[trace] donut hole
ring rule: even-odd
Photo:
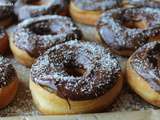
[[[121,15],[121,19],[120,17],[122,24],[123,25],[128,28],[132,29],[136,28],[137,29],[147,29],[148,27],[148,23],[147,19],[143,16],[139,15],[135,16],[137,15],[133,16],[135,15],[131,16],[133,15],[128,16],[130,15],[123,15],[122,17]]]
[[[131,22],[133,21],[125,23],[124,25],[129,28],[134,29],[134,28],[141,29],[146,29],[147,27],[147,22],[144,20],[140,21]]]
[[[69,64],[64,64],[64,71],[70,76],[78,77],[82,77],[86,71],[83,67],[83,65],[76,65],[72,62],[67,63]]]
[[[81,68],[78,68],[70,66],[66,66],[64,70],[69,76],[79,77],[83,76],[86,70]]]
[[[160,56],[160,43],[159,43],[155,45],[154,48],[148,51],[147,54],[149,62],[150,63],[151,63],[153,67],[160,67],[160,58],[159,60]]]
[[[34,33],[38,35],[47,35],[51,34],[52,31],[49,29],[49,25],[45,23],[47,23],[47,21],[42,21],[44,22],[37,22],[32,24],[27,28],[31,28],[29,29]],[[54,34],[56,34],[55,32]]]
[[[62,25],[60,23],[62,22],[55,22],[57,21],[52,22],[45,20],[47,21],[42,21],[34,23],[33,23],[29,26],[28,27],[32,32],[38,35],[52,35],[50,34],[54,35],[58,35],[56,34],[61,33],[65,31]]]

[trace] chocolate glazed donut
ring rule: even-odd
[[[159,26],[160,18],[160,9],[156,8],[146,8],[141,7],[143,8],[137,8],[119,9],[115,9],[104,13],[101,17],[97,24],[98,40],[102,40],[105,45],[110,48],[111,48],[114,53],[124,56],[130,56],[138,47],[143,45],[151,40],[159,40],[160,36],[160,24]]]
[[[97,111],[105,107],[110,104],[120,91],[122,87],[123,79],[122,81],[121,70],[119,64],[116,58],[111,54],[109,50],[102,47],[94,43],[76,41],[70,41],[53,47],[49,49],[41,56],[37,59],[36,63],[32,65],[31,71],[30,82],[30,88],[32,93],[33,99],[37,107],[42,113],[47,114],[66,114],[81,113]]]
[[[15,10],[14,10],[18,17],[20,21],[21,21],[28,18],[40,16],[45,15],[51,15],[55,14],[62,15],[68,15],[68,2],[65,0],[17,0],[16,4],[15,5]]]
[[[59,16],[55,15],[52,16],[48,15],[49,16],[44,16],[33,18],[28,19],[24,21],[18,25],[16,30],[14,34],[10,35],[10,43],[11,49],[14,54],[15,58],[21,63],[27,66],[31,66],[35,59],[36,58],[49,48],[57,44],[59,44],[68,41],[72,39],[81,39],[82,35],[81,32],[77,26],[72,22],[70,18],[66,17]]]
[[[5,58],[1,56],[0,57],[0,109],[4,107],[10,103],[14,97],[16,93],[18,84],[18,80],[15,69],[13,67],[9,60],[10,59]]]
[[[115,8],[120,7],[122,0],[71,0],[70,5],[70,13],[73,19],[78,22],[85,24],[91,25],[95,25],[97,20],[102,12],[103,12],[107,10]]]
[[[11,0],[1,0],[0,3],[0,26],[6,27],[10,25],[13,21],[13,17],[14,13],[13,11],[14,7],[14,2]]]
[[[148,7],[159,8],[160,6],[160,1],[156,0],[124,0],[123,5],[125,7]]]
[[[147,101],[152,104],[156,106],[160,107],[160,42],[151,42],[141,47],[129,58],[127,66],[127,72],[128,82],[129,84],[135,92]]]

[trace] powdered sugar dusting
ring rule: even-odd
[[[13,35],[15,44],[17,47],[27,51],[31,56],[36,57],[37,57],[50,47],[60,43],[62,43],[71,39],[81,39],[81,32],[77,26],[73,23],[72,22],[70,18],[66,17],[65,17],[54,15],[51,16],[49,15],[46,16],[38,17],[29,19],[24,21],[18,25],[17,29],[15,32],[14,37]]]
[[[0,3],[0,19],[3,19],[7,17],[11,17],[13,14],[13,6],[14,8],[12,0],[1,0]]]
[[[73,0],[74,4],[83,10],[100,10],[104,11],[110,9],[115,8],[119,6],[120,6],[120,4],[122,0]]]
[[[148,7],[158,7],[156,8],[160,7],[160,2],[157,0],[126,0],[129,2],[127,3],[133,5],[137,7],[141,6],[145,7],[143,6]]]
[[[158,36],[160,32],[160,25],[159,27],[160,19],[160,10],[157,8],[149,8],[145,7],[147,8],[137,8],[121,9],[123,8],[111,10],[103,14],[97,24],[97,29],[101,37],[106,43],[108,45],[113,49],[116,50],[130,50],[134,51],[135,50],[140,46],[144,45],[146,43],[150,40],[150,38]],[[147,28],[142,29],[138,28],[129,28],[124,25],[124,23],[130,22],[133,21],[139,21],[145,20],[144,21],[146,20],[148,25]]]
[[[14,69],[9,60],[10,59],[5,58],[1,56],[0,57],[0,88],[7,86],[11,81],[12,79],[10,78],[15,77],[16,74]]]
[[[160,81],[160,58],[159,60],[160,56],[160,42],[153,42],[149,43],[138,49],[133,55],[131,59],[131,64],[138,74],[144,78],[150,85],[153,89],[159,92],[160,92],[159,79]]]
[[[64,0],[38,0],[44,2],[44,4],[42,3],[41,5],[31,4],[27,4],[27,1],[21,0],[17,0],[17,1],[14,8],[15,13],[18,15],[19,20],[24,20],[29,18],[34,17],[45,15],[59,14],[59,13],[63,11],[63,12],[67,12],[65,11],[64,11],[67,6],[66,5],[66,1]]]
[[[98,45],[94,43],[84,42],[79,42],[76,40],[74,41],[70,41],[53,47],[45,52],[43,56],[39,57],[37,61],[32,67],[31,72],[31,76],[33,80],[34,81],[39,84],[43,86],[46,86],[53,89],[55,91],[56,91],[59,96],[72,99],[74,100],[81,99],[90,99],[102,95],[109,89],[113,87],[119,77],[120,73],[120,67],[117,60],[109,51]],[[65,70],[66,66],[78,68],[85,69],[85,71],[82,76],[80,76],[76,77],[68,74]]]

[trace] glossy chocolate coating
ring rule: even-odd
[[[1,56],[0,57],[0,88],[7,86],[13,79],[12,78],[16,76],[16,73],[14,68],[10,62],[9,59],[5,58]]]
[[[153,38],[159,36],[160,32],[160,28],[159,24],[160,18],[160,9],[156,8],[130,8],[126,9],[115,9],[104,13],[101,17],[97,24],[97,30],[102,40],[112,49],[118,51],[125,51],[123,50],[129,51],[127,50],[134,52],[138,47],[143,45],[148,42],[150,38]],[[147,25],[146,26],[148,27],[144,28],[137,28],[135,27],[131,28],[126,26],[125,24],[132,24],[130,25],[140,21],[145,21]]]
[[[121,71],[120,68],[119,64],[115,56],[112,55],[108,49],[106,49],[95,43],[86,42],[82,42],[75,40],[73,41],[69,41],[51,48],[41,56],[38,59],[36,63],[32,65],[31,72],[31,79],[36,83],[40,85],[46,89],[46,90],[51,89],[50,91],[55,93],[59,96],[66,99],[77,100],[86,100],[96,98],[104,94],[113,87],[120,78]],[[73,71],[74,74],[71,74],[65,70],[69,68],[73,70],[75,68],[79,69],[83,69],[84,71],[83,73],[79,74],[75,74],[76,71]],[[45,88],[47,87],[48,89]]]
[[[114,8],[119,7],[122,0],[72,0],[75,5],[79,8],[83,10],[87,10],[94,11],[98,10],[103,11]]]
[[[12,1],[13,0],[0,0],[0,20],[2,20],[12,16],[13,15],[13,11],[14,5]]]
[[[15,3],[15,8],[14,10],[18,17],[20,21],[24,20],[28,18],[40,16],[47,15],[51,15],[55,14],[62,15],[67,15],[68,13],[68,4],[66,0],[17,0],[16,5]]]
[[[160,42],[152,42],[147,44],[142,47],[141,47],[132,55],[131,60],[130,62],[132,67],[140,76],[144,78],[155,91],[160,92]]]
[[[68,41],[72,39],[81,39],[82,35],[80,30],[78,28],[71,20],[70,18],[66,17],[59,16],[55,15],[52,16],[48,15],[49,16],[44,16],[33,18],[28,19],[24,21],[18,25],[16,30],[13,36],[14,41],[13,41],[16,46],[21,49],[24,50],[29,53],[32,57],[36,58],[37,57],[45,51],[52,46]]]

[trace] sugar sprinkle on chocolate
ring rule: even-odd
[[[31,76],[34,82],[40,84],[40,85],[49,87],[55,91],[57,91],[57,94],[61,97],[66,97],[74,100],[75,99],[90,99],[105,94],[108,89],[111,89],[119,78],[121,72],[120,67],[116,58],[116,57],[111,54],[109,50],[102,47],[101,46],[94,43],[84,42],[79,42],[77,40],[73,41],[70,41],[56,46],[51,48],[45,52],[43,56],[39,57],[37,61],[32,67],[31,72]],[[85,72],[80,76],[76,76],[68,74],[65,70],[66,67],[74,68],[85,69]]]

